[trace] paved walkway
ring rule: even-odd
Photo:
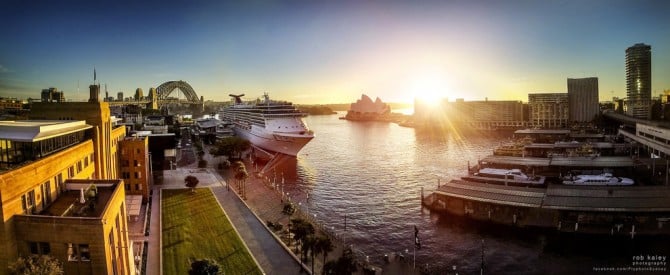
[[[296,274],[301,273],[302,268],[279,243],[249,209],[241,201],[231,190],[227,191],[225,186],[211,187],[211,189],[224,208],[229,218],[236,228],[263,270],[268,274]]]
[[[158,275],[162,273],[160,258],[161,253],[160,236],[160,189],[184,188],[183,179],[186,175],[194,175],[201,181],[197,188],[209,187],[225,211],[232,224],[237,230],[263,271],[267,274],[300,274],[301,266],[272,235],[266,228],[232,190],[227,191],[225,182],[217,173],[197,168],[180,168],[176,170],[165,170],[163,184],[154,186],[151,213],[150,233],[149,237],[142,237],[134,234],[133,240],[137,241],[141,239],[149,241],[149,245],[146,275]]]

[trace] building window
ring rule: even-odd
[[[65,245],[67,245],[67,249],[68,261],[79,261],[78,253],[77,253],[75,244],[69,243]]]
[[[24,214],[28,214],[27,201],[26,195],[25,194],[21,196],[21,200],[22,208]]]
[[[51,250],[50,249],[50,243],[44,242],[40,242],[39,245],[40,251],[42,255],[46,255],[50,254]]]
[[[29,245],[30,253],[33,254],[39,254],[38,242],[29,242],[28,245]]]
[[[71,166],[68,171],[68,174],[69,178],[73,178],[75,174],[74,173],[74,166]]]
[[[127,160],[123,160],[122,165],[122,167],[128,167],[129,165],[129,161]]]
[[[134,166],[136,167],[141,166],[139,165],[137,160],[134,160]]]
[[[141,173],[139,172],[134,172],[135,179],[141,179]]]
[[[89,163],[89,159],[88,158],[84,158],[84,167],[88,167]]]
[[[82,261],[90,261],[90,256],[89,245],[87,244],[79,244],[79,248],[80,258]]]
[[[26,214],[32,214],[34,209],[35,203],[35,194],[34,190],[32,190],[28,192],[28,193],[21,196],[23,213]]]
[[[28,242],[28,246],[31,254],[42,255],[46,255],[50,254],[51,250],[50,249],[50,244],[46,242]]]
[[[79,161],[77,163],[77,173],[80,173],[82,170],[82,163],[83,162]]]
[[[142,190],[141,187],[141,185],[139,184],[135,184],[135,189],[138,190]]]
[[[128,191],[130,190],[130,184],[126,183],[125,186],[125,190]]]

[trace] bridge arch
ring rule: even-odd
[[[179,80],[180,81],[169,81],[162,84],[157,87],[157,96],[159,101],[163,101],[167,100],[170,95],[173,91],[177,89],[181,90],[184,94],[187,100],[192,104],[202,104],[201,100],[197,95],[194,90],[187,82]]]

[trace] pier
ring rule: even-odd
[[[549,184],[547,188],[530,188],[481,183],[461,180],[453,180],[440,187],[422,200],[422,204],[433,211],[442,212],[469,217],[473,219],[521,227],[533,227],[552,228],[561,232],[570,232],[619,235],[626,234],[632,237],[638,234],[647,235],[670,234],[670,189],[664,186],[604,187],[580,186],[569,186],[557,184]]]

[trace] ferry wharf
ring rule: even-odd
[[[460,180],[451,180],[427,196],[422,196],[422,205],[433,211],[467,217],[476,220],[521,227],[535,227],[553,229],[562,232],[593,234],[628,235],[633,238],[637,235],[661,235],[670,234],[670,189],[666,186],[571,186],[559,184],[548,184],[546,188],[532,188],[483,183]]]

